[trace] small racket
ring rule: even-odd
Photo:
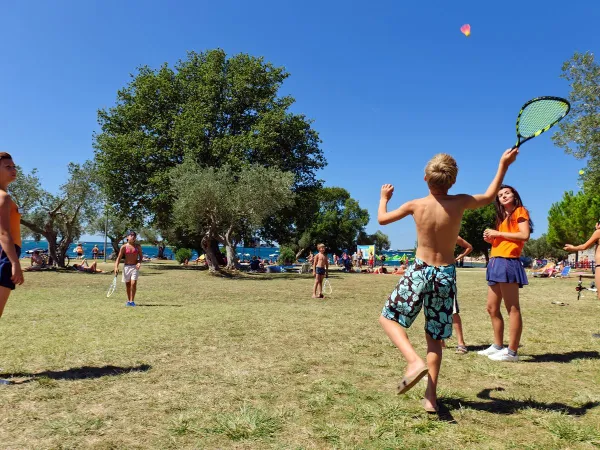
[[[558,97],[551,97],[547,96],[533,99],[524,104],[519,113],[516,124],[517,138],[517,142],[513,148],[518,148],[524,143],[548,130],[555,125],[569,113],[570,109],[570,103],[565,99]]]
[[[111,296],[115,291],[117,286],[117,275],[115,275],[111,284],[107,292],[106,296],[107,298]]]
[[[323,283],[323,293],[329,295],[332,293],[332,289],[331,284],[328,278],[326,278]]]

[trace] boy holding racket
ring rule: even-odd
[[[389,183],[382,186],[377,222],[384,225],[400,220],[409,215],[413,216],[416,225],[418,245],[414,263],[410,265],[385,303],[379,321],[389,338],[399,349],[408,363],[405,374],[398,387],[398,392],[402,394],[411,389],[425,375],[429,375],[423,406],[427,412],[437,412],[437,384],[442,358],[442,340],[452,336],[452,321],[453,305],[456,292],[456,276],[454,251],[464,211],[485,206],[493,202],[509,166],[516,160],[518,148],[505,150],[501,157],[496,175],[484,194],[471,195],[465,194],[449,195],[448,190],[454,185],[458,171],[456,161],[448,154],[437,154],[426,164],[424,177],[429,189],[429,196],[406,202],[396,210],[388,212],[387,205],[393,194],[394,188]],[[417,354],[409,340],[405,328],[409,328],[424,305],[425,311],[425,327],[427,347],[427,363]]]
[[[313,272],[315,275],[315,281],[313,289],[313,293],[312,298],[323,298],[323,280],[328,274],[328,259],[325,253],[325,244],[318,244],[317,248],[319,252],[313,259]],[[317,296],[317,290],[320,293]]]

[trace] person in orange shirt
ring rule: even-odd
[[[16,167],[12,159],[11,155],[5,152],[0,152],[0,318],[10,295],[16,284],[22,285],[24,281],[23,273],[20,265],[19,258],[21,252],[20,213],[18,207],[7,192],[8,185],[16,180],[17,174]],[[0,379],[0,384],[11,384],[6,380]]]
[[[519,302],[519,290],[524,285],[528,284],[526,273],[519,259],[525,243],[529,240],[530,234],[533,230],[533,224],[525,207],[518,193],[512,186],[502,185],[499,190],[495,201],[496,213],[496,229],[485,229],[484,234],[484,240],[492,245],[491,256],[487,269],[486,277],[488,284],[487,309],[490,316],[494,333],[494,343],[488,348],[477,353],[496,361],[518,362],[518,357],[517,353],[522,331],[522,320]],[[510,333],[508,347],[504,348],[504,320],[500,310],[500,306],[503,299],[509,316]]]

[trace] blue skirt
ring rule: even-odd
[[[499,283],[518,283],[520,289],[524,285],[528,284],[526,273],[519,259],[517,258],[492,257],[489,262],[486,274],[486,279],[489,286]]]

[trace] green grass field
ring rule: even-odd
[[[577,302],[574,280],[534,279],[521,292],[524,330],[520,352],[522,361],[516,364],[494,362],[471,351],[466,355],[454,354],[455,339],[445,351],[440,380],[442,414],[431,417],[419,405],[426,385],[422,382],[405,396],[396,396],[395,389],[405,365],[376,322],[383,304],[398,279],[394,275],[332,274],[333,295],[323,300],[311,299],[312,278],[301,275],[247,275],[237,278],[217,278],[203,271],[169,265],[144,265],[135,308],[126,308],[123,283],[111,298],[104,296],[112,275],[59,272],[26,273],[26,284],[13,292],[0,323],[0,377],[10,379],[14,384],[0,387],[0,448],[4,449],[265,448],[285,449],[340,448],[388,449],[405,448],[540,448],[595,448],[600,446],[600,341],[591,335],[600,331],[600,303],[591,292]],[[459,298],[467,343],[472,351],[490,344],[492,333],[485,307],[486,284],[484,270],[459,270]],[[421,355],[425,357],[422,315],[408,332]],[[567,306],[554,306],[551,301],[564,301]]]

